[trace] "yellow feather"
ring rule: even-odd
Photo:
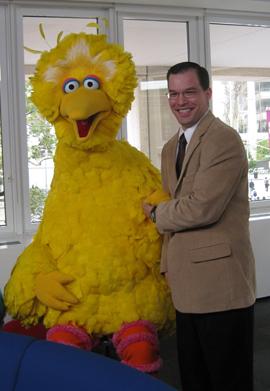
[[[87,27],[93,27],[97,29],[98,31],[100,27],[98,23],[91,22],[87,24]]]
[[[43,52],[41,51],[29,48],[25,46],[24,45],[24,49],[29,52],[35,54],[39,54]]]
[[[43,26],[43,25],[41,22],[39,25],[39,30],[40,34],[44,40],[46,40],[44,31]]]
[[[58,33],[57,38],[57,45],[58,45],[62,37],[63,33],[63,31],[62,31]]]
[[[107,18],[102,18],[102,20],[104,24],[104,25],[107,29],[109,26],[109,22]]]

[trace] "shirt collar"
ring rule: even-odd
[[[187,128],[184,131],[181,126],[179,130],[179,137],[178,135],[179,139],[184,132],[186,140],[187,141],[187,145],[188,145],[191,139],[193,134],[195,131],[197,127],[201,121],[207,114],[209,112],[209,108],[206,112],[200,119],[196,124],[191,127]]]

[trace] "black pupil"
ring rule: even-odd
[[[93,82],[92,81],[88,81],[87,85],[88,83],[88,87],[92,87],[93,86]]]
[[[76,87],[75,86],[74,84],[70,84],[69,89],[72,90]]]

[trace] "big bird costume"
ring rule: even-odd
[[[55,169],[51,188],[46,201],[42,222],[32,242],[18,258],[4,292],[5,302],[8,312],[27,327],[42,322],[48,330],[47,339],[89,349],[94,346],[96,337],[110,336],[122,362],[146,372],[156,372],[160,366],[157,332],[170,329],[175,317],[166,281],[159,271],[161,239],[153,223],[144,216],[141,203],[152,193],[148,200],[154,204],[163,199],[156,190],[161,189],[159,172],[153,166],[147,157],[124,141],[116,141],[116,135],[123,118],[129,109],[134,96],[136,84],[135,68],[130,55],[117,44],[107,43],[105,35],[95,35],[80,33],[67,35],[53,49],[42,53],[31,82],[33,87],[32,100],[44,117],[54,125],[58,141],[55,156]]]

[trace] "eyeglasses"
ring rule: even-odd
[[[196,96],[203,90],[199,89],[191,88],[186,90],[178,92],[174,91],[171,91],[167,93],[167,98],[172,101],[177,99],[181,94],[183,98],[188,99],[192,99],[196,98]]]

